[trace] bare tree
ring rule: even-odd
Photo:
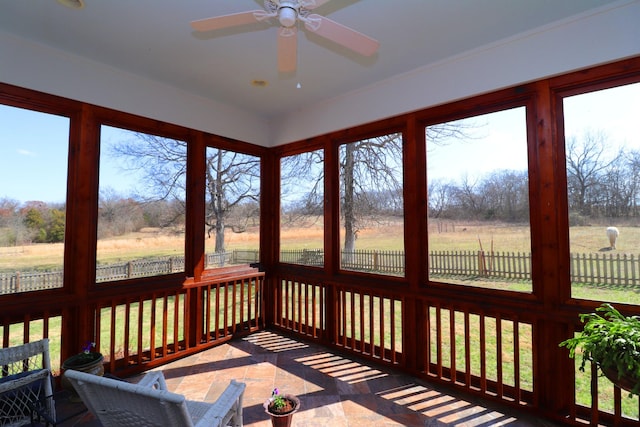
[[[638,216],[638,207],[640,203],[640,150],[632,150],[626,154],[626,164],[628,171],[628,178],[627,182],[629,187],[629,212],[631,216]]]
[[[484,195],[481,197],[484,201],[484,219],[488,220],[497,219],[505,221],[514,222],[527,220],[529,216],[528,175],[528,171],[496,170],[484,178],[478,191]]]
[[[394,133],[346,144],[341,147],[340,163],[341,175],[341,207],[345,233],[344,250],[346,254],[355,251],[355,242],[359,231],[363,225],[362,220],[376,210],[375,200],[371,196],[377,191],[384,191],[398,200],[392,202],[397,206],[402,206],[402,134]]]
[[[138,187],[134,196],[140,201],[177,200],[184,202],[185,198],[186,174],[186,161],[187,151],[186,142],[143,133],[135,133],[132,138],[116,142],[109,147],[112,155],[121,159],[120,167],[125,171],[133,171],[142,176],[138,184],[143,187]]]
[[[324,150],[315,150],[288,156],[281,158],[281,220],[292,224],[304,217],[316,217],[316,222],[324,213]]]
[[[480,185],[476,179],[472,181],[466,173],[461,179],[461,181],[454,194],[455,205],[457,206],[459,212],[464,212],[465,217],[477,219],[482,217],[482,214],[486,206],[486,195],[479,190]]]
[[[456,187],[451,183],[438,179],[429,181],[428,190],[428,200],[429,216],[435,218],[440,218],[451,206],[453,193]]]
[[[144,186],[143,191],[138,191],[136,197],[148,206],[147,213],[159,213],[153,207],[158,205],[158,201],[163,201],[163,217],[155,219],[165,226],[184,220],[185,211],[187,142],[137,132],[133,139],[120,141],[111,146],[111,152],[123,160],[122,167],[136,172],[141,175],[140,184]],[[206,199],[207,207],[205,223],[208,228],[208,234],[215,233],[215,252],[225,251],[225,230],[229,228],[236,232],[245,231],[248,216],[230,219],[233,212],[243,212],[247,215],[254,215],[259,197],[260,160],[258,157],[212,147],[208,147],[206,153],[206,167],[207,186]],[[245,203],[254,209],[239,209]]]
[[[620,161],[612,163],[604,172],[599,186],[602,190],[599,201],[602,214],[608,218],[617,217],[629,216],[632,211],[638,181],[632,175],[633,169],[620,157]]]
[[[23,244],[30,241],[30,236],[23,217],[22,217],[20,212],[21,202],[17,200],[6,198],[2,198],[0,201],[0,246],[13,246]]]
[[[617,153],[612,153],[607,148],[607,138],[602,132],[588,132],[579,140],[574,136],[567,141],[566,156],[568,193],[570,207],[583,215],[591,215],[593,206],[597,205],[606,192],[600,188],[602,175],[612,164],[616,157]]]
[[[402,134],[394,133],[345,144],[340,147],[340,203],[345,239],[343,248],[346,253],[354,250],[359,231],[371,221],[380,222],[390,214],[402,213],[403,205],[403,183]],[[316,166],[322,162],[322,150],[283,158],[281,165],[283,192],[288,193],[284,187],[293,183],[298,186],[297,191],[302,192],[301,187],[308,188],[304,196],[299,198],[297,203],[288,205],[288,215],[293,220],[291,209],[295,206],[298,211],[307,213],[313,209],[321,212],[323,181],[323,169]],[[449,139],[470,139],[468,129],[476,129],[478,125],[465,121],[455,121],[429,126],[426,130],[427,139],[436,144],[446,144]],[[313,184],[300,186],[301,179]]]
[[[211,147],[207,149],[206,169],[207,183],[207,210],[205,222],[208,228],[208,235],[215,231],[215,252],[225,252],[225,229],[230,228],[235,232],[245,232],[248,219],[257,214],[259,195],[260,160],[258,157]],[[233,210],[237,211],[242,205],[255,207],[247,213],[245,208],[245,215],[234,223],[226,223]]]
[[[105,188],[101,190],[98,203],[99,210],[98,233],[99,238],[103,238],[108,237],[125,234],[139,229],[143,227],[145,223],[141,203],[131,198],[124,197],[111,188]]]

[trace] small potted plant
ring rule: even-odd
[[[587,362],[594,362],[608,379],[621,388],[633,394],[639,395],[640,391],[640,316],[624,316],[610,304],[604,303],[593,312],[580,315],[580,320],[584,324],[583,331],[559,344],[569,349],[569,356],[574,359],[577,349],[581,354],[581,363],[579,370],[584,371]]]
[[[89,372],[94,370],[96,366],[102,367],[102,373],[104,373],[103,360],[103,355],[98,352],[92,352],[91,349],[96,346],[94,342],[87,342],[82,348],[81,352],[65,360],[62,367],[66,370],[71,369],[85,372]]]
[[[104,358],[102,353],[90,351],[95,347],[95,343],[88,341],[82,348],[81,352],[70,357],[63,362],[62,367],[63,370],[74,370],[88,373],[99,376],[104,376]],[[73,387],[65,378],[63,374],[61,377],[61,385],[65,390],[69,390],[73,394],[75,394]]]
[[[300,407],[300,400],[295,396],[287,394],[280,394],[278,389],[274,388],[270,397],[263,405],[265,412],[270,415],[273,427],[290,427],[291,425],[293,415]]]

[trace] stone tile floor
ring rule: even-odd
[[[302,407],[293,417],[292,427],[425,426],[456,426],[460,427],[501,426],[554,426],[551,422],[492,406],[447,392],[443,389],[398,372],[381,368],[353,358],[343,356],[324,347],[295,340],[274,332],[262,331],[161,367],[170,390],[184,395],[191,400],[214,401],[232,378],[247,383],[244,398],[244,426],[269,427],[271,423],[262,406],[274,387],[285,393],[298,395]],[[100,425],[91,414],[85,413],[58,425],[62,427],[95,427]],[[71,409],[61,402],[58,411],[61,417]]]

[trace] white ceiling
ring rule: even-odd
[[[220,15],[261,9],[264,3],[259,0],[85,0],[86,7],[77,11],[63,6],[56,0],[0,0],[0,29],[9,33],[177,88],[181,91],[212,99],[270,120],[407,72],[588,11],[618,0],[333,0],[313,11],[374,38],[380,42],[379,52],[373,57],[360,57],[328,41],[302,31],[299,36],[299,65],[296,74],[282,74],[277,71],[276,25],[258,24],[206,33],[196,33],[191,30],[190,21]],[[266,80],[267,87],[252,87],[252,80]]]

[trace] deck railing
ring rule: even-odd
[[[136,292],[120,291],[116,297],[91,299],[87,308],[93,323],[88,329],[98,332],[92,338],[96,344],[95,350],[103,353],[108,371],[125,375],[143,370],[201,350],[225,341],[238,334],[243,334],[259,330],[264,326],[264,300],[263,296],[264,274],[254,269],[245,269],[232,276],[184,286],[171,290]],[[27,312],[22,316],[0,317],[0,333],[3,348],[46,337],[50,339],[51,354],[54,373],[58,375],[61,364],[61,342],[66,333],[64,327],[74,309],[72,305],[55,312]]]
[[[274,327],[305,339],[310,339],[375,362],[398,368],[425,380],[439,382],[487,399],[534,411],[549,411],[539,402],[541,398],[536,379],[551,369],[539,359],[540,329],[550,318],[529,298],[494,299],[490,302],[479,296],[482,290],[470,289],[467,296],[457,287],[432,293],[411,291],[395,278],[378,277],[373,284],[324,281],[314,272],[308,277],[283,269],[272,277],[268,287],[261,272],[247,267],[197,283],[186,283],[173,289],[127,291],[125,287],[109,297],[102,287],[97,291],[103,296],[89,297],[86,309],[93,321],[90,330],[100,331],[95,338],[97,350],[104,354],[107,370],[120,375],[127,375],[157,366],[226,341],[236,336],[265,328],[265,302],[269,302]],[[565,390],[572,403],[546,415],[568,424],[640,425],[638,398],[629,399],[627,395],[598,377],[593,369],[591,376],[587,373],[587,400],[571,390]],[[63,302],[60,309],[48,311],[34,309],[0,317],[0,334],[4,347],[44,337],[50,337],[54,367],[58,370],[61,362],[60,345],[76,306]],[[576,389],[584,387],[582,373],[576,373]],[[271,289],[272,295],[264,295],[265,289]]]
[[[535,346],[543,343],[537,339],[539,325],[548,320],[535,304],[514,300],[501,305],[489,304],[481,296],[461,299],[459,288],[438,297],[417,294],[395,284],[381,284],[385,279],[377,278],[375,290],[365,286],[348,286],[343,283],[324,283],[299,277],[294,273],[282,273],[275,279],[275,326],[290,333],[321,342],[346,352],[409,372],[426,380],[439,382],[491,400],[496,400],[516,408],[543,411],[535,379],[544,374],[539,370],[553,371],[541,366]],[[591,424],[640,426],[639,398],[631,398],[595,374],[584,384],[584,374],[576,368],[575,389],[581,388],[589,397],[589,402],[572,390],[565,390],[572,403],[548,415],[560,422],[576,425]]]

